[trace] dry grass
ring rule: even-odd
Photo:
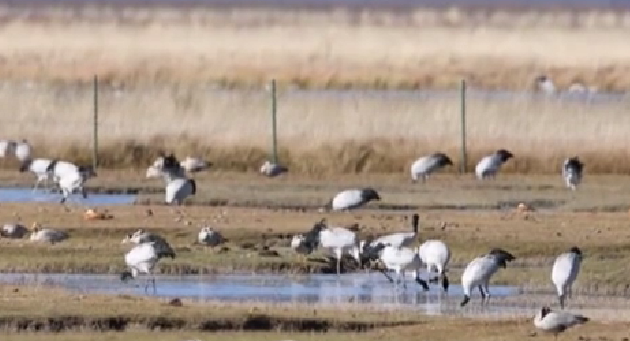
[[[472,87],[529,89],[536,74],[549,73],[562,88],[578,78],[602,89],[621,90],[630,88],[630,49],[627,43],[630,15],[623,12],[526,12],[439,10],[418,9],[409,12],[349,11],[317,11],[225,10],[86,8],[80,11],[60,8],[19,9],[0,7],[0,78],[27,82],[24,87],[9,82],[0,89],[0,105],[9,116],[0,129],[0,137],[28,138],[36,144],[38,155],[86,161],[91,157],[91,89],[58,84],[90,83],[94,74],[99,74],[102,83],[125,89],[121,92],[102,89],[100,101],[100,139],[102,164],[107,167],[144,166],[160,147],[202,155],[214,160],[219,168],[231,170],[252,170],[267,156],[270,144],[268,94],[260,90],[227,92],[215,90],[217,85],[260,87],[274,76],[283,88],[290,84],[308,88],[397,87],[454,88],[464,76]],[[424,97],[401,94],[304,94],[281,92],[279,102],[279,134],[281,158],[293,171],[309,174],[406,171],[412,159],[438,149],[454,156],[459,152],[459,106],[456,94]],[[490,99],[473,95],[469,97],[468,138],[471,165],[484,153],[505,146],[518,156],[506,169],[525,173],[556,172],[563,158],[578,153],[586,159],[588,172],[628,173],[627,158],[627,103],[561,102],[528,98]]]
[[[355,93],[305,93],[288,92],[279,94],[278,131],[280,160],[289,166],[291,172],[316,176],[345,173],[382,172],[407,173],[411,162],[420,156],[439,150],[448,153],[456,163],[448,171],[458,171],[460,161],[460,123],[458,99],[455,93],[431,97],[394,93],[375,94]],[[235,171],[256,170],[268,156],[271,146],[268,94],[263,91],[225,91],[173,88],[169,89],[134,89],[117,96],[109,90],[101,95],[99,137],[101,166],[109,168],[147,167],[160,149],[174,150],[182,158],[190,154],[202,156],[214,162],[216,169]],[[627,101],[616,102],[559,101],[525,97],[491,99],[472,94],[468,100],[467,130],[468,170],[472,169],[481,156],[500,148],[507,148],[517,156],[504,167],[505,172],[534,173],[557,173],[565,157],[578,155],[585,161],[587,173],[626,173],[630,171],[627,148],[630,138],[625,128],[630,122],[626,114]],[[34,144],[36,156],[61,158],[82,162],[90,162],[92,138],[91,94],[90,90],[53,87],[28,89],[13,85],[0,89],[0,105],[10,115],[0,129],[2,138],[27,138]]]
[[[540,72],[548,72],[564,85],[578,78],[604,89],[627,89],[630,82],[627,72],[630,51],[625,41],[630,25],[630,15],[624,12],[589,11],[526,12],[442,10],[418,9],[402,12],[366,10],[362,11],[284,11],[240,9],[230,11],[207,9],[114,9],[87,7],[81,11],[45,8],[20,10],[3,8],[3,25],[0,36],[3,61],[0,65],[0,77],[13,79],[89,81],[95,72],[113,84],[153,84],[167,82],[190,84],[213,82],[230,85],[257,85],[273,76],[282,82],[311,87],[347,86],[410,87],[454,87],[464,75],[480,87],[527,88],[533,77]],[[592,49],[592,41],[598,41],[598,49]]]

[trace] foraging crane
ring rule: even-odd
[[[397,284],[399,284],[402,280],[403,286],[406,290],[405,274],[405,270],[414,270],[415,274],[415,281],[423,287],[424,291],[428,291],[429,287],[426,281],[422,280],[419,275],[419,271],[422,266],[422,261],[416,250],[408,247],[400,247],[386,246],[382,243],[377,245],[383,248],[380,251],[380,260],[382,261],[386,268],[394,271],[398,277]],[[394,283],[393,278],[388,275],[385,271],[381,271],[391,283]]]
[[[14,151],[16,158],[21,162],[23,162],[31,158],[32,148],[28,141],[27,142],[26,138],[15,144]]]
[[[487,254],[476,258],[468,264],[463,273],[461,279],[461,283],[464,293],[464,298],[460,305],[463,307],[469,302],[472,289],[478,286],[482,299],[482,305],[486,299],[490,299],[489,282],[490,278],[501,268],[506,268],[506,262],[514,261],[515,257],[508,252],[501,249],[496,248],[493,249]]]
[[[269,176],[267,177],[272,177],[288,172],[288,168],[284,166],[277,164],[271,162],[267,160],[263,164],[260,168],[259,172],[264,175]]]
[[[448,293],[449,283],[449,279],[446,274],[448,269],[448,264],[450,260],[451,254],[450,250],[444,242],[440,240],[430,239],[432,240],[427,240],[418,247],[418,254],[423,263],[426,264],[426,270],[429,275],[434,271],[437,272],[437,276],[433,279],[429,278],[429,283],[437,283],[440,279],[444,291]]]
[[[325,209],[336,211],[349,210],[360,207],[373,200],[381,201],[381,199],[377,191],[372,188],[368,187],[367,188],[357,189],[352,189],[341,191],[324,206]]]
[[[568,252],[559,255],[554,262],[552,269],[551,278],[557,292],[561,309],[564,309],[566,296],[572,297],[572,286],[578,275],[583,257],[581,250],[577,247],[573,246]]]
[[[476,176],[479,180],[483,180],[489,177],[495,178],[502,165],[515,155],[504,149],[500,149],[495,152],[482,158],[478,163],[475,168],[475,172]]]
[[[60,203],[64,204],[71,194],[72,194],[77,190],[81,192],[83,199],[87,198],[87,193],[84,187],[85,182],[89,179],[98,176],[92,166],[78,166],[77,171],[72,171],[66,172],[62,175],[58,177],[57,183],[62,192],[63,196]]]
[[[577,156],[568,158],[564,161],[562,169],[562,174],[565,181],[567,187],[573,190],[576,190],[578,185],[582,182],[583,164]]]
[[[121,281],[125,282],[130,279],[135,279],[141,274],[146,274],[152,277],[146,281],[145,292],[147,292],[150,283],[152,282],[154,294],[157,293],[155,278],[153,271],[157,263],[162,257],[160,254],[155,242],[146,242],[134,246],[130,251],[125,254],[124,259],[128,268],[129,269],[121,273],[120,277]],[[175,254],[173,253],[172,257],[174,258]]]
[[[121,242],[121,244],[130,243],[138,244],[149,243],[154,243],[154,247],[160,257],[169,257],[173,259],[175,258],[175,252],[167,241],[161,236],[157,234],[150,232],[144,230],[144,229],[140,229],[135,232],[126,236]]]
[[[146,175],[149,179],[151,177],[162,176],[164,179],[166,184],[165,193],[165,203],[181,205],[186,198],[196,194],[197,188],[196,181],[193,179],[188,179],[185,174],[184,170],[173,154],[168,155],[170,156],[159,156],[157,160],[147,170]]]
[[[298,247],[304,248],[304,253],[310,253],[314,249],[320,246],[324,248],[329,248],[333,249],[337,262],[337,274],[340,275],[341,271],[341,259],[343,254],[353,252],[358,245],[358,239],[355,232],[342,227],[331,227],[327,226],[325,217],[320,222],[316,223],[310,231],[304,235],[302,242]]]
[[[417,182],[420,178],[424,184],[430,174],[439,170],[449,165],[453,165],[452,160],[444,153],[439,152],[430,155],[422,157],[413,162],[410,169],[411,174],[412,182]]]
[[[199,230],[197,241],[202,244],[213,247],[217,246],[224,242],[225,240],[221,234],[221,233],[208,226],[203,226],[200,231]]]

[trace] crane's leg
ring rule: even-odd
[[[415,281],[421,286],[422,286],[424,291],[429,291],[429,287],[426,281],[420,278],[420,273],[417,269],[416,271],[415,276]]]
[[[337,248],[339,249],[335,250],[337,259],[337,275],[340,276],[341,270],[341,257],[342,253],[340,248]]]
[[[486,304],[488,304],[491,296],[491,294],[489,290],[489,281],[486,281],[484,284],[485,291],[486,295]]]
[[[401,276],[403,287],[403,289],[407,289],[406,283],[405,272],[403,269],[401,272]]]
[[[394,283],[394,281],[392,277],[387,273],[385,269],[379,269],[380,272],[388,279],[390,283]]]
[[[481,296],[481,302],[482,306],[484,304],[486,299],[486,295],[483,290],[482,285],[478,285],[478,288],[480,292]]]
[[[448,276],[444,273],[442,273],[442,285],[444,292],[448,292],[448,290],[450,282]]]

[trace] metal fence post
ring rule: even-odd
[[[274,164],[278,164],[277,145],[277,99],[276,80],[272,79],[270,84],[271,96],[271,105],[272,127],[272,160]]]
[[[93,139],[92,143],[93,151],[92,159],[94,170],[98,167],[99,162],[98,157],[98,76],[94,74],[93,85]]]
[[[467,166],[467,157],[466,134],[466,80],[462,78],[460,86],[460,99],[461,131],[461,165],[460,172],[465,174]]]

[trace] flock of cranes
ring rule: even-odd
[[[415,213],[411,218],[412,231],[396,233],[359,240],[357,232],[345,227],[328,225],[325,218],[318,222],[307,232],[293,236],[291,246],[298,254],[307,255],[319,248],[332,249],[337,263],[337,274],[341,274],[341,259],[346,254],[350,254],[360,266],[367,265],[367,272],[375,262],[381,264],[380,272],[392,283],[401,284],[406,288],[405,274],[409,271],[415,272],[415,281],[426,291],[430,289],[428,283],[440,283],[444,292],[448,291],[450,281],[447,274],[451,251],[444,241],[434,239],[425,241],[417,247],[410,246],[418,239],[419,216]],[[20,161],[20,172],[30,171],[37,176],[34,191],[43,182],[53,181],[62,191],[64,203],[72,193],[78,190],[86,197],[84,185],[87,180],[97,175],[92,167],[76,165],[71,162],[53,159],[31,158],[32,148],[25,139],[19,142],[9,141],[0,141],[0,157],[6,157],[12,154]],[[165,185],[165,204],[182,204],[185,199],[197,193],[197,183],[186,174],[210,168],[209,162],[189,157],[181,162],[173,154],[160,153],[158,157],[146,170],[146,178],[162,177]],[[156,287],[153,271],[160,258],[176,258],[175,252],[163,237],[141,229],[125,237],[122,242],[135,244],[123,257],[128,269],[119,275],[123,282],[143,274],[150,275],[144,290],[152,286],[155,293]],[[466,267],[461,277],[464,297],[460,305],[464,307],[469,303],[473,289],[479,289],[482,304],[489,302],[490,294],[489,282],[492,276],[499,270],[515,259],[514,255],[500,248],[496,248],[472,260]],[[558,256],[553,266],[551,279],[556,288],[561,309],[565,308],[566,298],[571,296],[571,288],[579,272],[582,254],[579,248],[573,247],[570,251]],[[373,200],[381,200],[381,196],[373,187],[339,191],[321,210],[345,211],[360,207]],[[534,322],[537,328],[557,333],[573,325],[587,321],[585,317],[564,312],[552,312],[549,307],[543,307],[537,315]],[[454,163],[445,153],[435,153],[418,159],[412,163],[410,170],[412,182],[427,182],[428,176],[441,169]],[[502,166],[514,156],[509,150],[501,149],[482,158],[475,167],[475,175],[480,180],[496,177]],[[569,157],[563,164],[561,170],[567,187],[575,190],[582,180],[583,164],[578,157]],[[29,239],[54,243],[63,241],[69,237],[65,232],[35,226]],[[197,242],[216,247],[227,240],[218,232],[206,226],[199,231]],[[260,167],[260,173],[269,176],[275,176],[287,172],[287,168],[267,161]],[[0,233],[21,238],[27,231],[17,226],[5,225]],[[420,276],[422,268],[430,275],[428,282]],[[394,272],[397,277],[396,282],[389,272]]]

